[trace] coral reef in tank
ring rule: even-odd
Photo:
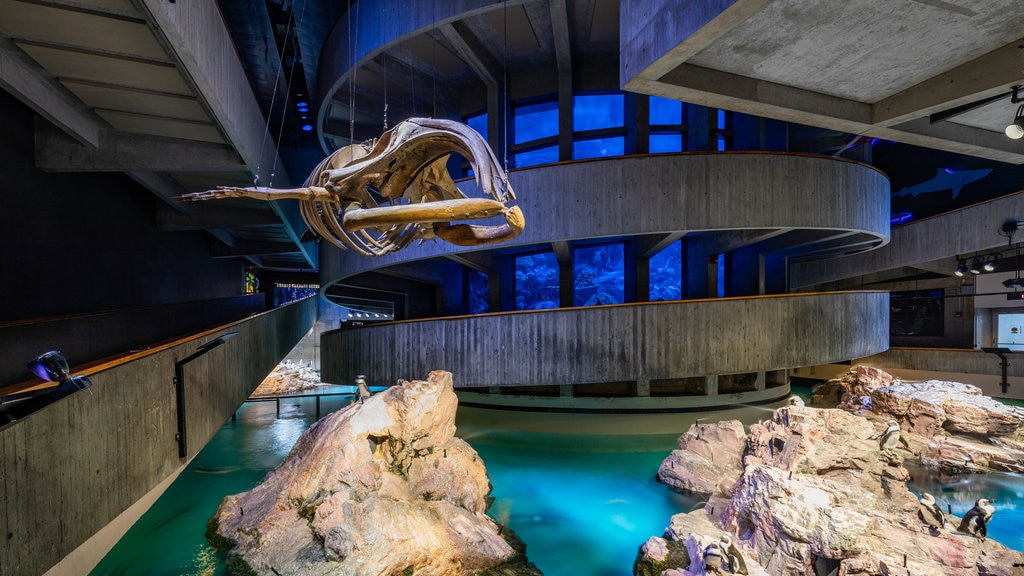
[[[751,425],[748,432],[739,421],[694,424],[678,441],[678,447],[662,463],[657,478],[680,491],[708,498],[703,508],[673,516],[663,536],[654,536],[641,546],[633,571],[637,575],[694,576],[708,572],[814,576],[831,574],[1024,576],[1024,555],[980,534],[961,531],[958,514],[948,513],[940,526],[929,525],[919,512],[924,506],[906,486],[910,476],[903,463],[915,460],[935,466],[948,465],[957,458],[946,446],[964,446],[971,455],[978,438],[996,433],[1000,442],[989,444],[1000,456],[974,457],[971,469],[1011,469],[1024,465],[1024,451],[1018,450],[1022,415],[955,383],[900,383],[884,372],[859,366],[822,390],[816,398],[838,401],[852,410],[793,405],[775,410],[771,419]],[[870,398],[871,411],[847,394]],[[836,385],[848,391],[837,394]]]
[[[486,515],[491,485],[483,462],[469,444],[454,436],[457,402],[450,372],[433,371],[426,381],[408,381],[325,417],[305,431],[283,463],[251,491],[226,497],[208,526],[208,538],[216,547],[228,550],[228,573],[249,575],[414,574],[418,576],[533,575],[540,573],[525,558],[524,549],[512,533]]]

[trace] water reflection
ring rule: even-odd
[[[987,526],[988,537],[1016,550],[1024,551],[1024,532],[1020,531],[1024,523],[1024,508],[1021,504],[1024,499],[1024,475],[1013,473],[964,474],[949,474],[911,462],[905,462],[905,466],[912,476],[907,486],[919,497],[922,492],[932,493],[941,509],[962,516],[970,509],[978,498],[995,499],[996,512]]]

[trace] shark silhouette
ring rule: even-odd
[[[952,198],[956,199],[963,186],[981,179],[988,175],[993,169],[985,169],[956,171],[946,168],[937,170],[936,174],[932,179],[904,188],[893,194],[893,197],[910,196],[915,196],[948,190],[952,190]]]

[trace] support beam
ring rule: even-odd
[[[211,257],[216,258],[248,257],[257,256],[297,253],[299,250],[294,244],[279,242],[268,242],[236,241],[234,246],[228,246],[224,244],[216,244],[211,247]]]
[[[489,54],[464,23],[458,22],[453,24],[440,24],[439,30],[452,46],[457,56],[470,66],[487,87],[496,86],[502,77],[501,67]]]
[[[894,126],[908,121],[1006,92],[1009,86],[1024,84],[1024,39],[1020,39],[884,99],[872,105],[872,124],[879,126]]]
[[[101,131],[111,127],[19,48],[8,38],[0,36],[0,87],[13,95],[47,120],[83,144],[94,147],[99,146],[99,135]]]
[[[158,231],[182,231],[233,228],[249,226],[280,226],[280,220],[275,213],[268,209],[240,209],[236,206],[219,206],[214,203],[179,202],[183,205],[180,210],[164,207],[158,207],[156,217]],[[292,245],[290,250],[278,250],[275,252],[298,252],[296,246]],[[261,205],[257,201],[254,205]]]
[[[100,131],[96,147],[84,145],[48,122],[36,122],[35,155],[37,169],[53,172],[127,172],[139,170],[163,172],[229,171],[246,169],[236,152],[227,146],[198,141],[104,130]]]

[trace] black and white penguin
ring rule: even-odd
[[[945,525],[945,517],[942,511],[938,506],[933,496],[929,493],[923,493],[919,501],[918,517],[928,526],[930,531],[937,531],[943,529]]]
[[[805,402],[800,396],[796,395],[789,396],[789,404],[792,406],[801,408],[805,406]]]
[[[746,575],[748,572],[743,557],[740,551],[733,542],[731,535],[724,532],[720,538],[721,547],[726,559],[728,573]]]
[[[897,443],[902,443],[905,448],[909,449],[909,445],[906,440],[900,433],[900,426],[896,420],[888,420],[887,427],[880,437],[879,444],[881,450],[890,450],[896,447]]]
[[[991,503],[996,501],[982,498],[977,500],[975,504],[963,517],[958,528],[959,531],[968,533],[984,541],[987,535],[987,524],[993,516],[995,509]]]
[[[724,574],[724,570],[727,564],[726,554],[722,547],[720,542],[716,541],[712,541],[706,545],[702,553],[702,557],[705,567],[705,575],[709,570],[715,574]]]

